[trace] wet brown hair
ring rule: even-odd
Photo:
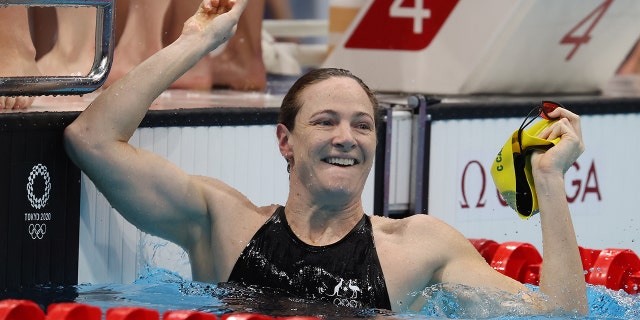
[[[295,119],[303,103],[299,98],[302,91],[309,86],[334,77],[347,77],[356,81],[361,87],[367,95],[372,105],[376,128],[381,120],[381,108],[376,97],[374,92],[358,77],[353,74],[348,70],[336,68],[320,68],[311,70],[298,79],[291,87],[285,96],[282,102],[278,118],[278,122],[284,124],[290,131],[294,130]]]

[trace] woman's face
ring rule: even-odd
[[[292,178],[296,178],[313,194],[319,192],[331,196],[355,196],[359,198],[373,163],[377,139],[374,118],[374,109],[367,95],[356,81],[347,77],[334,77],[306,87],[299,96],[302,106],[296,117],[295,128],[287,138],[293,157],[291,169]]]

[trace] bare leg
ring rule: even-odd
[[[264,0],[250,0],[239,21],[236,33],[226,44],[221,53],[213,57],[209,56],[204,58],[171,86],[171,88],[194,89],[208,89],[213,86],[226,87],[237,90],[263,90],[266,86],[266,72],[262,56],[261,36],[263,15],[265,6]],[[199,2],[187,5],[188,1],[180,0],[174,3],[175,10],[170,10],[176,14],[171,25],[175,28],[168,32],[170,42],[180,33],[182,24],[175,23],[175,21],[185,21],[187,17],[191,15]],[[188,10],[185,16],[183,10]],[[177,26],[181,27],[175,30]]]
[[[29,8],[29,20],[31,28],[31,34],[34,46],[36,50],[36,61],[40,59],[54,47],[57,30],[57,19],[55,11],[55,7],[34,7]]]
[[[117,0],[115,11],[115,39],[116,43],[119,43],[121,37],[124,31],[126,23],[128,16],[130,5],[130,0]]]
[[[212,71],[214,78],[214,85],[227,86],[237,90],[263,90],[266,86],[266,72],[263,60],[261,42],[262,22],[264,11],[264,0],[252,0],[247,6],[238,24],[238,28],[236,34],[230,39],[222,53],[212,58]]]
[[[95,39],[96,9],[92,7],[57,7],[56,12],[58,23],[57,41],[51,51],[42,57],[38,62],[38,66],[44,75],[53,76],[84,76],[88,74],[92,66],[95,54]]]
[[[182,32],[182,27],[185,21],[192,16],[199,6],[202,1],[198,0],[176,0],[171,2],[169,12],[172,14],[167,14],[165,21],[165,26],[163,36],[164,43],[169,44],[176,40]],[[207,58],[203,58],[172,85],[171,88],[206,90],[210,90],[213,85],[213,76],[211,72],[211,61]]]
[[[127,18],[122,35],[115,49],[113,64],[108,78],[104,85],[107,86],[119,79],[134,67],[158,51],[163,48],[162,36],[164,17],[171,0],[130,0]]]
[[[30,36],[27,9],[21,6],[9,6],[9,7],[0,8],[0,44],[0,76],[36,76],[40,74],[35,61],[36,52]],[[21,109],[29,106],[33,103],[34,97],[8,97],[0,96],[0,109]]]
[[[266,16],[270,19],[277,19],[282,20],[293,19],[293,14],[289,0],[266,0],[266,6],[267,12]],[[298,42],[298,39],[294,38],[283,37],[279,37],[275,39],[278,41],[294,43]]]
[[[291,10],[290,0],[266,0],[266,4],[272,19],[293,19],[293,14]]]

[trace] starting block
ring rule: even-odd
[[[461,0],[423,1],[385,0],[331,0],[329,18],[329,55],[322,66],[346,68],[363,78],[374,90],[388,92],[415,92],[433,94],[505,93],[512,94],[537,93],[591,93],[600,91],[616,71],[640,36],[640,25],[636,22],[640,13],[640,2],[633,0],[567,0],[563,1]]]

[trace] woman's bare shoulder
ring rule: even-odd
[[[398,241],[418,241],[420,242],[434,239],[438,239],[448,241],[465,239],[458,231],[443,221],[433,216],[424,214],[417,214],[400,219],[396,219],[377,216],[371,218],[374,234],[377,238],[381,236],[394,238]]]
[[[281,205],[277,204],[272,204],[265,206],[257,207],[256,213],[260,216],[268,218],[272,216],[275,212]]]
[[[398,219],[379,216],[371,216],[373,229],[383,233],[394,234],[403,234],[409,232],[416,232],[427,231],[431,229],[438,229],[447,224],[439,219],[429,215],[421,214],[416,214],[408,217]]]
[[[209,213],[215,217],[229,216],[234,219],[241,217],[244,219],[249,219],[259,221],[265,221],[275,212],[279,205],[275,204],[264,206],[257,206],[247,197],[241,192],[218,179],[204,176],[194,176],[194,181],[200,185],[208,208]]]

